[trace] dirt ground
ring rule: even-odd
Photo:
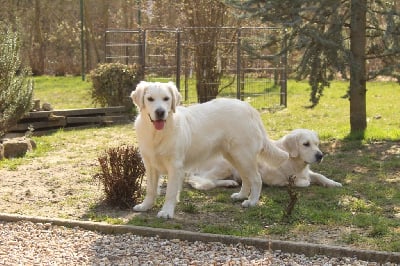
[[[132,126],[127,125],[121,130],[117,128],[112,130],[113,139],[106,138],[110,133],[102,129],[96,130],[80,131],[77,136],[76,142],[71,142],[72,131],[65,137],[60,133],[61,138],[65,138],[65,142],[61,139],[54,141],[51,151],[40,157],[29,158],[20,165],[0,169],[0,212],[13,213],[28,215],[35,215],[47,217],[56,217],[72,219],[88,219],[92,209],[102,202],[103,196],[102,186],[92,178],[98,167],[97,157],[108,147],[116,147],[120,145],[133,143],[132,132]],[[118,214],[123,218],[130,215],[131,211],[124,211]],[[110,212],[116,211],[110,208]]]

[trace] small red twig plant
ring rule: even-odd
[[[110,148],[104,152],[105,153],[98,157],[98,161],[100,165],[100,169],[99,173],[95,174],[94,178],[98,180],[103,184],[103,188],[106,196],[106,202],[112,205],[124,208],[128,208],[138,203],[143,194],[142,187],[141,188],[143,178],[145,174],[145,168],[140,155],[138,147],[128,145],[115,148]]]

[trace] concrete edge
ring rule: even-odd
[[[316,255],[323,255],[333,257],[355,257],[361,260],[382,263],[400,263],[400,252],[389,252],[377,251],[354,249],[346,247],[314,244],[303,242],[286,241],[256,238],[246,237],[242,237],[193,232],[181,230],[164,229],[129,225],[112,225],[104,223],[55,218],[51,218],[32,216],[14,214],[0,213],[0,221],[12,222],[23,221],[29,221],[35,223],[50,223],[57,226],[74,227],[78,227],[88,230],[101,232],[107,234],[117,234],[130,233],[142,236],[151,237],[158,236],[164,239],[177,239],[190,241],[215,242],[220,242],[226,244],[234,244],[241,243],[245,245],[254,246],[261,249],[274,251],[277,250],[287,253],[303,254],[310,257]]]

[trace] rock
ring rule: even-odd
[[[3,149],[2,148],[3,152],[2,156],[0,150],[0,157],[1,159],[3,154],[3,158],[10,158],[23,157],[28,151],[32,151],[35,147],[36,149],[36,143],[32,140],[24,137],[22,138],[18,138],[8,139],[4,140],[3,145],[2,143]]]
[[[53,108],[50,103],[43,103],[42,108],[43,111],[52,111],[53,109]]]
[[[32,111],[40,111],[40,100],[35,99],[33,103],[33,106]]]

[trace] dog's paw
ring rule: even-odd
[[[143,203],[136,205],[133,207],[133,210],[138,212],[142,212],[146,211],[152,207],[150,205],[150,207]]]
[[[237,182],[233,180],[222,180],[224,181],[223,185],[224,183],[224,187],[237,187],[239,186],[238,182]]]
[[[231,199],[236,200],[240,200],[246,198],[247,198],[247,196],[242,194],[240,192],[238,193],[234,193],[231,195]]]
[[[165,211],[162,210],[158,212],[157,216],[158,218],[171,219],[173,218],[173,211],[172,213]]]
[[[342,184],[338,182],[332,180],[331,182],[327,184],[327,187],[342,187]]]
[[[311,184],[309,180],[303,179],[295,179],[295,186],[298,187],[309,187]]]
[[[220,187],[229,187],[227,188],[237,187],[239,186],[238,182],[237,182],[234,180],[226,179],[228,180],[215,180],[214,183],[214,188],[215,186]]]
[[[258,203],[250,200],[246,200],[242,202],[242,207],[248,208],[246,207],[252,207],[256,205]]]

